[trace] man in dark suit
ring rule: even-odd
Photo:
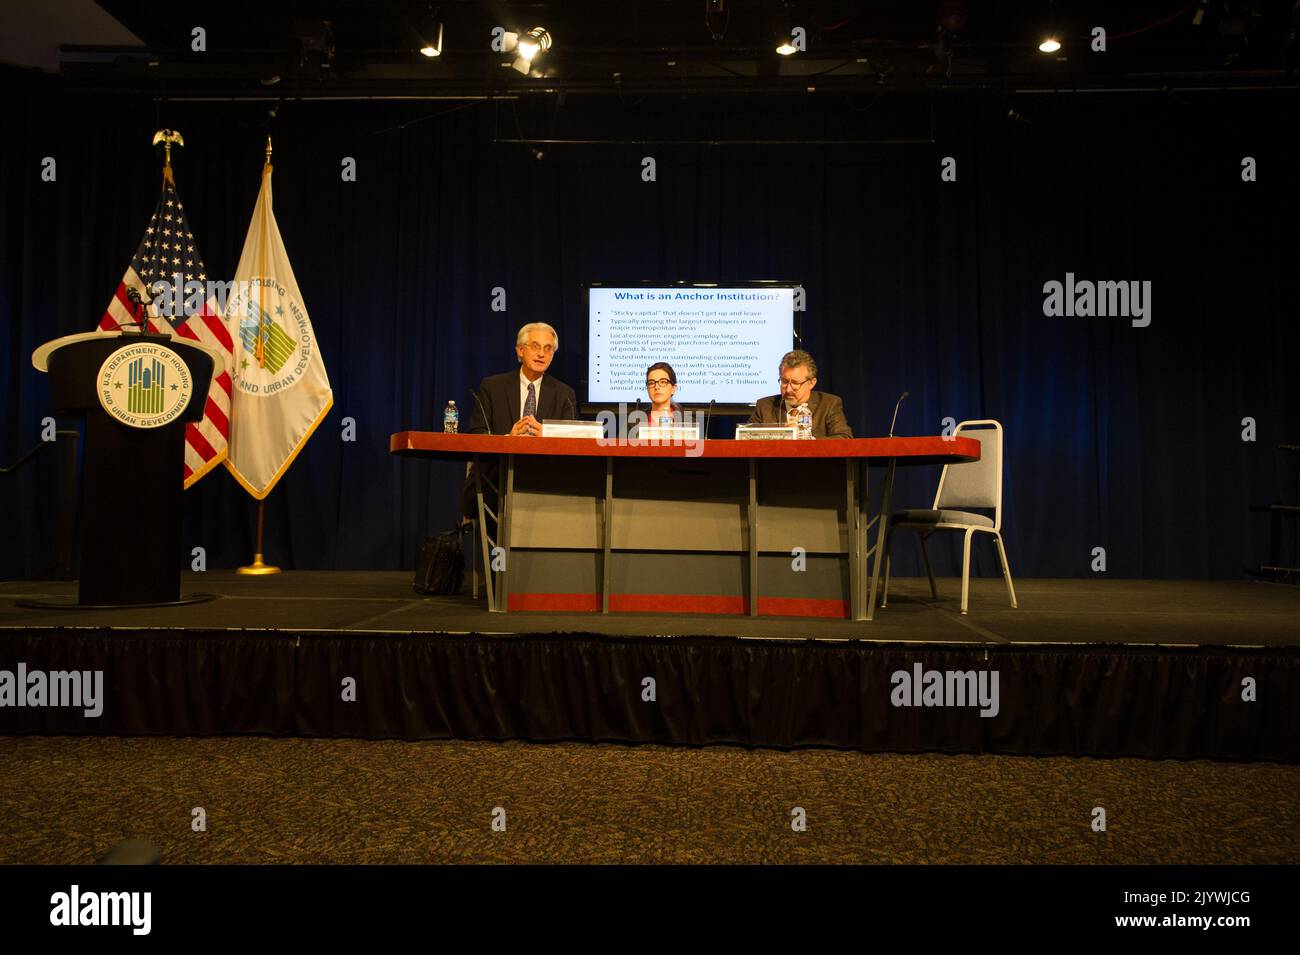
[[[541,435],[541,421],[547,419],[570,419],[577,415],[576,397],[572,388],[546,373],[558,348],[558,335],[549,324],[531,323],[522,327],[517,334],[516,352],[520,365],[516,370],[484,378],[478,388],[478,401],[474,402],[467,433],[530,437]],[[463,513],[467,516],[477,516],[473,476],[471,472],[467,477],[463,495]],[[485,475],[495,482],[495,467],[485,467]],[[495,501],[489,501],[489,506],[495,507]]]
[[[558,348],[558,335],[549,324],[531,323],[522,327],[517,334],[516,353],[521,365],[513,371],[483,378],[478,389],[479,401],[475,403],[467,433],[524,436],[540,436],[542,419],[573,419],[577,410],[575,393],[571,387],[546,374]]]
[[[807,404],[812,415],[812,433],[814,438],[853,438],[853,432],[845,417],[842,400],[834,395],[814,391],[817,380],[817,366],[812,356],[807,351],[795,350],[784,355],[779,366],[780,394],[763,398],[756,402],[755,409],[748,422],[752,424],[780,424],[795,423],[796,409],[803,404]]]

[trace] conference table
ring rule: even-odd
[[[810,616],[873,620],[895,473],[899,466],[957,464],[979,460],[980,442],[969,437],[939,436],[804,440],[713,440],[686,443],[650,440],[500,436],[404,431],[390,435],[390,452],[396,456],[473,462],[476,506],[475,546],[490,611],[701,613]],[[871,469],[884,469],[878,507],[869,515],[869,477]]]

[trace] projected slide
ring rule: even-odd
[[[679,384],[678,403],[750,404],[777,391],[777,368],[780,358],[793,347],[793,288],[787,287],[699,288],[593,287],[589,289],[588,400],[592,402],[634,402],[645,397],[645,371],[654,362],[665,361],[672,365]]]

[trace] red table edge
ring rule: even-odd
[[[580,438],[550,438],[515,436],[455,434],[424,431],[401,431],[390,435],[390,453],[417,456],[424,452],[463,455],[486,454],[549,455],[595,457],[652,457],[676,459],[707,458],[849,458],[892,459],[927,458],[936,463],[961,463],[979,460],[981,447],[979,440],[962,436],[904,436],[889,438],[822,439],[811,441],[708,439],[700,447],[678,444],[659,445]]]

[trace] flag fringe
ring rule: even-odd
[[[183,490],[187,490],[199,480],[225,461],[228,455],[228,447],[215,454],[213,458],[206,462],[198,469],[193,471],[189,477],[184,481]]]
[[[256,500],[263,500],[268,496],[299,454],[333,406],[332,392],[329,398],[309,428],[273,476],[264,490],[259,491],[252,486],[231,462],[228,458],[224,462],[227,469],[241,486]]]

